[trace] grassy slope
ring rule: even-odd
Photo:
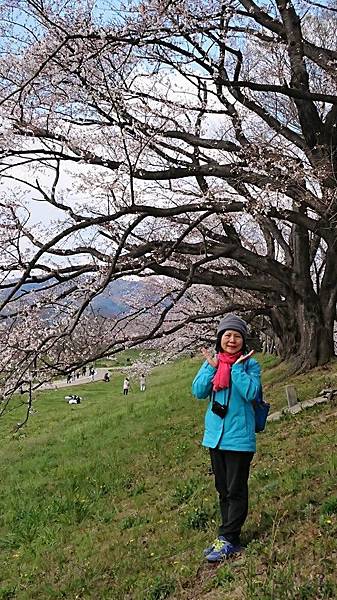
[[[36,401],[37,413],[24,431],[11,436],[8,421],[0,423],[3,442],[0,454],[2,490],[0,501],[0,598],[25,600],[66,599],[159,600],[166,598],[217,600],[224,599],[267,600],[336,598],[337,518],[337,459],[336,408],[324,407],[269,425],[267,431],[260,435],[251,475],[251,508],[244,532],[246,551],[241,557],[218,568],[206,566],[201,559],[202,549],[215,535],[217,518],[217,504],[206,450],[200,447],[205,404],[191,399],[190,384],[200,362],[195,359],[156,369],[149,381],[149,389],[142,395],[135,389],[126,400],[120,393],[122,377],[116,375],[111,384],[95,383],[75,389],[87,398],[81,405],[72,407],[64,403],[64,391],[47,392]],[[329,381],[334,382],[337,370],[335,364],[295,380],[301,399],[315,395]],[[270,368],[276,362],[265,357],[267,395],[276,409],[283,405],[284,370],[282,365]]]
[[[287,373],[287,365],[284,363],[279,364],[279,360],[270,355],[263,357],[258,357],[263,366],[263,371],[264,391],[266,396],[271,403],[274,410],[278,410],[286,405],[284,386],[287,384],[294,384],[298,393],[299,400],[302,401],[318,396],[321,390],[325,388],[337,388],[337,360],[335,359],[330,363],[322,367],[318,367],[305,374],[289,377]]]

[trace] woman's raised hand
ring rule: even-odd
[[[212,367],[216,368],[218,364],[216,359],[212,357],[210,353],[205,347],[201,348],[201,353],[204,358]]]
[[[242,362],[243,362],[248,359],[254,354],[255,350],[251,350],[248,354],[242,355],[240,356],[234,364],[238,364]]]

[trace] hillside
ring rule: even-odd
[[[244,531],[245,552],[238,558],[219,567],[210,567],[202,560],[202,550],[215,535],[217,514],[217,500],[214,492],[207,451],[200,446],[205,404],[191,398],[190,385],[200,361],[194,358],[156,369],[150,377],[147,392],[140,394],[135,381],[132,393],[126,398],[121,395],[122,374],[114,375],[111,384],[97,383],[75,388],[85,399],[81,405],[71,406],[64,403],[64,390],[42,393],[35,403],[36,413],[25,430],[13,435],[9,433],[9,420],[0,422],[3,443],[0,452],[2,490],[0,498],[0,598],[27,600],[67,599],[100,600],[195,600],[314,600],[337,598],[337,465],[336,406],[314,408],[297,416],[269,424],[267,431],[258,437],[258,450],[252,467],[250,513]],[[272,358],[264,357],[267,399],[275,398],[274,409],[283,404],[284,369]],[[335,381],[337,374],[336,363],[295,380],[302,400],[308,394],[315,396],[327,380]]]

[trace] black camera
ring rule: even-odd
[[[227,405],[222,405],[216,401],[214,400],[213,400],[211,409],[213,413],[214,413],[219,416],[219,417],[224,418],[227,412]]]

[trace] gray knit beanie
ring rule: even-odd
[[[233,330],[239,332],[242,336],[245,344],[248,333],[247,328],[247,323],[243,319],[236,315],[231,313],[229,313],[222,318],[218,326],[217,332],[218,336],[221,332],[228,330]]]

